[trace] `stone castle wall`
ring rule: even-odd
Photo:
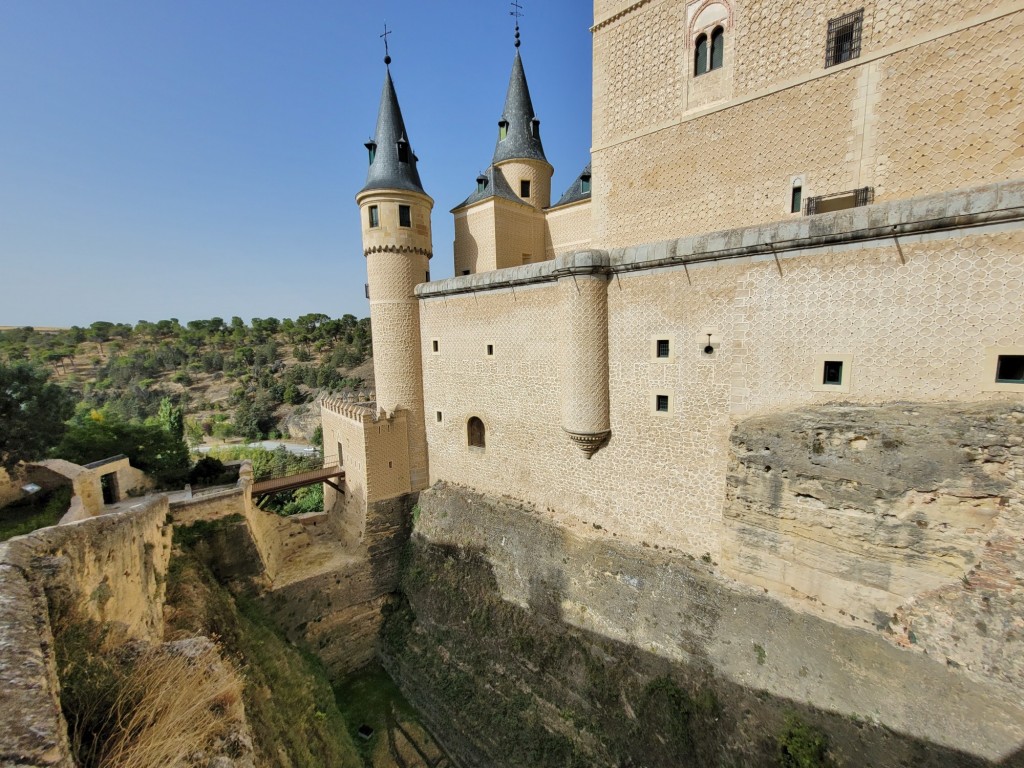
[[[1014,178],[1024,174],[1024,152],[1013,97],[1024,84],[1024,19],[1019,3],[962,4],[947,2],[830,2],[823,5],[764,2],[718,3],[728,10],[726,58],[722,70],[693,77],[690,32],[699,3],[663,1],[632,4],[634,9],[605,23],[601,19],[623,8],[598,4],[594,38],[594,245],[603,249],[782,219],[790,215],[792,185],[799,180],[805,198],[869,186],[878,201],[896,200],[964,186]],[[864,6],[861,57],[825,70],[824,66],[827,19]]]
[[[611,252],[608,282],[608,356],[611,438],[590,462],[570,445],[563,431],[560,404],[566,376],[562,306],[555,280],[560,261],[430,284],[420,288],[426,424],[432,479],[456,482],[496,496],[510,496],[613,531],[620,537],[720,556],[730,431],[739,417],[832,403],[982,401],[1022,395],[989,391],[984,382],[988,349],[1019,346],[1024,338],[1024,260],[1019,223],[935,231],[935,221],[954,211],[976,221],[1022,209],[1020,184],[859,209],[803,219],[794,222]],[[844,361],[844,388],[821,387],[823,360]],[[479,416],[487,428],[485,449],[467,446],[467,420]],[[857,240],[875,220],[878,232],[926,230],[884,240]],[[670,357],[654,356],[658,339],[669,341]],[[656,410],[658,394],[667,398],[667,411]],[[778,242],[778,258],[761,242]],[[826,235],[846,242],[824,246]]]
[[[545,211],[546,237],[544,259],[549,260],[562,254],[589,249],[591,242],[591,205],[589,200],[573,204]]]

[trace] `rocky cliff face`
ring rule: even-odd
[[[977,675],[916,649],[906,649],[883,631],[839,625],[811,612],[792,609],[764,591],[736,584],[712,561],[619,541],[594,526],[564,527],[535,510],[475,494],[465,488],[440,485],[420,495],[420,515],[402,588],[408,599],[395,605],[383,632],[387,666],[453,754],[466,766],[625,765],[666,766],[773,765],[795,733],[816,734],[830,742],[829,755],[835,764],[853,766],[973,766],[1024,763],[1024,715],[1018,695],[992,676]]]
[[[972,405],[910,405],[816,408],[741,422],[733,434],[721,557],[724,573],[742,582],[764,588],[797,610],[815,612],[835,622],[880,630],[889,640],[957,668],[980,682],[1001,684],[1011,695],[1024,693],[1024,405],[998,402]]]

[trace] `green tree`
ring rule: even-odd
[[[56,455],[76,463],[85,464],[120,454],[126,455],[133,465],[154,477],[166,486],[176,485],[184,481],[190,465],[187,447],[182,439],[171,434],[158,423],[143,423],[123,420],[108,413],[94,410],[87,413],[82,413],[70,422],[62,440],[54,451]]]
[[[165,397],[161,400],[157,417],[157,421],[164,430],[179,440],[183,440],[184,436],[184,418],[182,409],[178,406],[175,406],[170,399]]]
[[[10,469],[20,461],[43,458],[49,449],[60,441],[65,431],[65,421],[72,415],[74,406],[71,395],[59,385],[49,382],[49,373],[21,361],[10,365],[0,364],[0,466]]]

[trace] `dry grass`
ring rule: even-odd
[[[103,768],[169,768],[188,764],[190,755],[201,751],[243,718],[241,699],[242,681],[234,667],[222,659],[218,647],[209,643],[175,648],[164,647],[147,653],[136,661],[117,697],[112,715],[116,721],[113,737],[105,744],[99,765]]]

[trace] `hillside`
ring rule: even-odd
[[[130,421],[155,417],[162,399],[169,398],[186,416],[186,436],[191,444],[282,437],[311,440],[318,425],[317,409],[309,406],[321,392],[369,393],[373,387],[370,322],[348,314],[336,320],[322,314],[308,314],[295,319],[253,318],[250,324],[235,316],[228,323],[219,317],[182,324],[176,319],[122,325],[98,320],[86,328],[54,329],[13,328],[0,331],[0,360],[29,360],[52,370],[53,379],[74,392],[80,408],[99,409]]]

